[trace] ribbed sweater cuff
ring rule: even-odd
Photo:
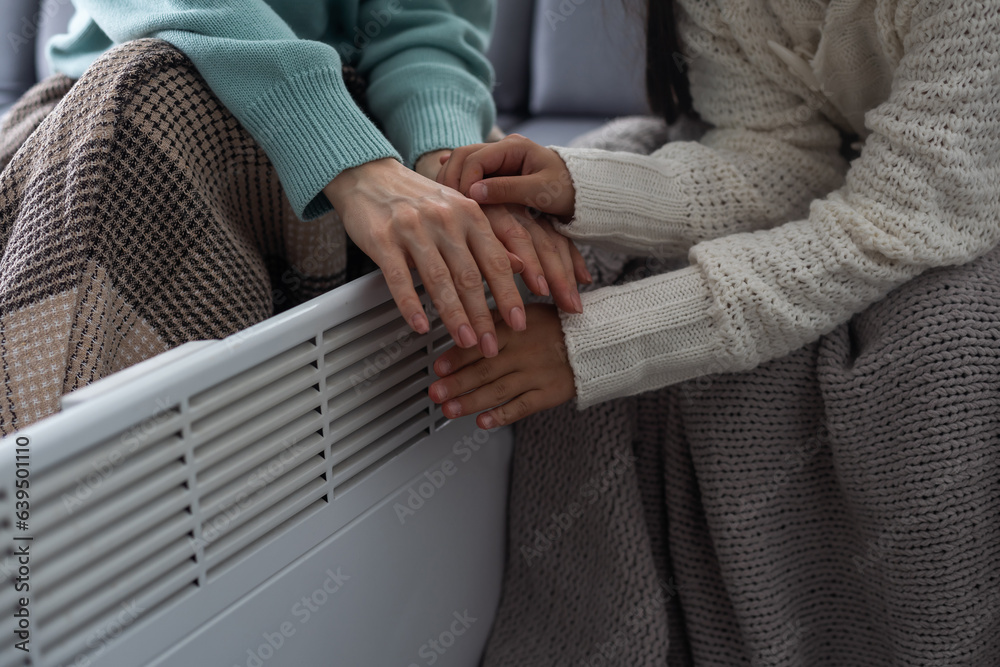
[[[583,409],[603,401],[665,386],[707,374],[730,370],[731,365],[725,361],[712,317],[713,299],[707,283],[697,266],[687,268],[624,285],[609,287],[582,294],[583,314],[560,313],[569,359],[575,375],[578,408]]]
[[[399,108],[388,114],[384,121],[387,136],[391,137],[402,153],[405,164],[412,167],[418,158],[428,152],[440,149],[449,149],[482,142],[492,125],[492,115],[488,113],[489,107],[484,108],[483,101],[459,89],[429,89],[415,95]]]
[[[357,106],[344,86],[341,72],[324,68],[301,73],[288,79],[274,88],[245,111],[241,120],[265,151],[273,163],[293,208],[302,220],[312,220],[332,208],[321,190],[335,177],[344,170],[386,157],[400,158],[394,148]]]
[[[551,146],[565,162],[572,178],[575,194],[575,211],[571,224],[558,224],[557,229],[568,238],[625,252],[642,252],[645,256],[666,257],[685,257],[689,248],[685,209],[690,205],[690,198],[685,199],[682,168],[668,161],[660,161],[653,166],[636,154]],[[677,171],[676,178],[663,178],[671,171]]]

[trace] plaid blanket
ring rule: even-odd
[[[897,665],[990,666],[1000,665],[1000,248],[967,265],[927,272],[812,345],[746,373],[707,377],[651,393],[608,402],[579,413],[569,404],[518,423],[511,492],[507,570],[499,613],[483,667],[609,667],[698,666],[867,667]],[[612,130],[589,138],[602,148],[649,152],[620,122]],[[594,272],[604,281],[632,279],[670,268],[655,259],[626,265],[622,274]],[[649,135],[649,123],[636,121],[631,133]]]
[[[58,410],[60,395],[185,342],[224,337],[344,282],[346,250],[344,229],[334,213],[305,224],[294,215],[269,159],[237,120],[223,107],[185,56],[162,40],[139,40],[116,48],[99,59],[77,83],[58,75],[37,85],[9,112],[0,131],[0,346],[4,391],[0,401],[0,433],[8,434]]]

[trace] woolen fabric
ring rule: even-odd
[[[927,271],[810,345],[747,372],[711,375],[635,396],[610,400],[580,412],[570,403],[517,423],[511,489],[508,555],[501,606],[486,654],[485,667],[620,667],[752,665],[756,667],[996,666],[1000,649],[1000,248],[970,263]],[[631,262],[632,274],[613,275],[614,261],[587,253],[601,281],[624,283],[671,268],[658,259]],[[620,150],[645,150],[644,141],[631,139],[619,122]],[[650,124],[639,121],[634,132],[648,137]],[[608,136],[597,134],[594,142],[611,149]]]
[[[223,338],[345,282],[346,234],[333,211],[307,224],[298,218],[266,153],[216,97],[187,57],[164,41],[146,39],[128,43],[103,55],[77,83],[59,74],[33,87],[11,111],[0,131],[0,355],[5,390],[0,400],[0,433],[9,434],[57,411],[63,394],[188,341]]]

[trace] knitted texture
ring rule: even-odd
[[[637,447],[636,433],[650,423],[647,415],[636,411],[636,399],[628,398],[607,402],[598,409],[580,412],[567,404],[517,423],[511,485],[508,550],[503,597],[484,659],[484,667],[608,665],[664,665],[667,657],[668,636],[683,634],[673,627],[680,615],[666,612],[676,601],[677,589],[655,554],[664,554],[666,531],[662,525],[652,530],[643,522],[644,508],[651,525],[659,525],[663,516],[662,448],[659,442],[649,447]],[[691,138],[702,130],[687,119],[668,128],[662,120],[631,116],[613,121],[573,142],[580,147],[648,153],[672,137]],[[630,257],[601,248],[583,245],[579,247],[598,289],[636,277],[629,274]],[[671,655],[678,655],[684,641],[670,639]],[[637,273],[648,275],[649,266],[644,264]],[[637,475],[647,483],[636,486]]]
[[[663,119],[646,116],[629,116],[615,119],[573,140],[572,147],[617,151],[625,151],[648,156],[669,141],[693,141],[702,137],[707,128],[703,123],[687,116],[668,126]],[[605,244],[596,246],[577,243],[594,281],[591,285],[581,286],[581,290],[588,291],[613,283],[621,276],[628,273],[630,264],[645,260],[648,255],[644,252],[637,255],[633,252],[617,250]],[[657,264],[656,271],[682,267],[686,262],[678,257]],[[654,272],[647,267],[647,276]],[[553,218],[553,223],[558,226],[559,222]]]
[[[589,149],[560,149],[576,188],[576,217],[560,230],[574,239],[628,253],[677,258],[687,254],[697,273],[675,277],[685,288],[671,293],[668,278],[651,279],[609,298],[596,291],[584,295],[584,314],[562,314],[581,406],[707,374],[744,370],[802,347],[929,268],[964,263],[984,254],[1000,239],[1000,5],[994,0],[776,0],[757,2],[680,0],[679,28],[687,53],[695,107],[713,127],[700,142],[673,142],[649,156]],[[841,132],[851,132],[859,103],[868,103],[863,153],[849,168],[840,156]],[[676,322],[704,322],[697,337]],[[843,83],[844,70],[853,68],[850,87]],[[653,335],[658,322],[670,323]]]
[[[400,157],[411,166],[423,152],[481,142],[492,127],[495,113],[491,97],[492,71],[484,53],[493,8],[492,0],[461,0],[444,4],[437,0],[238,0],[224,3],[205,0],[168,0],[151,4],[143,0],[73,0],[79,11],[70,34],[53,39],[49,50],[55,70],[77,79],[101,52],[113,45],[144,37],[158,37],[175,45],[190,58],[211,89],[263,148],[272,161],[297,215],[310,220],[331,209],[321,190],[343,170],[381,158]],[[341,77],[342,64],[354,65],[369,80],[368,105],[386,137],[351,99]]]
[[[501,604],[483,667],[700,667],[705,666],[800,667],[995,666],[1000,652],[1000,341],[1000,247],[963,266],[928,270],[810,345],[748,372],[708,376],[578,411],[567,405],[518,422],[512,472],[507,566]]]
[[[5,392],[0,399],[0,433],[8,434],[56,411],[63,394],[187,341],[225,337],[344,282],[346,234],[335,213],[309,223],[298,220],[264,151],[210,91],[188,58],[162,40],[138,40],[107,52],[76,84],[61,74],[37,85],[13,108],[0,132],[0,349]]]

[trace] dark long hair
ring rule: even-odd
[[[646,0],[646,82],[647,94],[651,108],[655,114],[662,116],[670,123],[674,122],[679,116],[692,111],[692,103],[686,69],[686,61],[681,52],[674,19],[674,0]]]

